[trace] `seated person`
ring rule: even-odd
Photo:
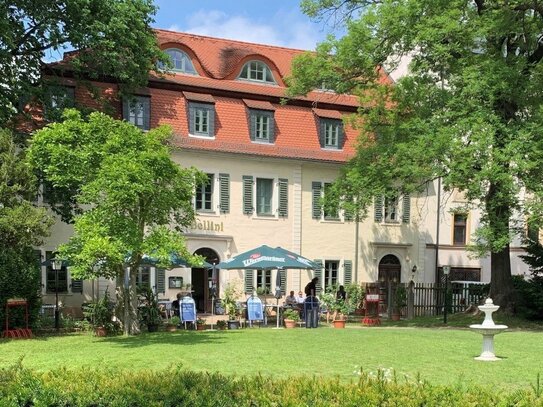
[[[303,304],[305,300],[305,298],[303,296],[303,292],[301,291],[299,291],[298,296],[297,295],[296,300],[297,304]]]
[[[296,298],[294,294],[294,291],[290,291],[290,295],[286,297],[285,304],[285,305],[289,306],[293,306],[297,304],[297,302]]]

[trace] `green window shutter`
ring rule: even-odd
[[[156,283],[156,289],[157,293],[165,293],[166,285],[165,273],[165,269],[157,269],[159,268],[155,269]]]
[[[210,105],[208,109],[209,111],[209,124],[208,122],[209,128],[209,135],[210,137],[214,137],[215,135],[215,107],[214,105]]]
[[[288,215],[288,179],[284,179],[280,178],[279,181],[279,205],[278,212],[280,217],[287,217]]]
[[[344,125],[342,122],[339,126],[338,137],[338,149],[343,149],[344,144],[345,140],[345,132]]]
[[[350,284],[352,281],[352,261],[350,260],[344,260],[344,284]]]
[[[230,205],[229,197],[230,193],[230,179],[229,174],[220,173],[219,176],[219,189],[220,211],[223,213],[229,213]]]
[[[322,210],[321,205],[321,197],[322,183],[320,182],[312,182],[312,217],[315,219],[320,219]]]
[[[252,294],[254,287],[253,278],[254,280],[254,270],[250,269],[246,270],[245,269],[244,286],[244,292]]]
[[[195,135],[195,112],[196,110],[194,104],[189,102],[188,104],[189,122],[189,134]]]
[[[255,141],[256,129],[256,115],[254,112],[254,111],[249,110],[249,125],[250,139],[251,141]]]
[[[382,195],[381,195],[374,197],[374,218],[375,222],[379,223],[382,222],[383,218],[383,211],[384,199]]]
[[[314,277],[318,277],[318,281],[316,285],[317,293],[315,294],[319,295],[322,289],[322,275],[323,261],[320,259],[315,259],[314,262],[317,267],[315,268],[314,273]]]
[[[129,114],[130,110],[130,97],[123,97],[122,100],[122,116],[123,120],[128,121],[130,116]]]
[[[325,120],[321,118],[319,118],[318,121],[318,131],[320,147],[323,148],[324,148],[325,144]]]
[[[267,113],[267,114],[269,117],[269,142],[271,143],[275,143],[275,126],[274,113],[272,112]]]
[[[280,282],[281,294],[284,295],[286,294],[286,270],[278,270],[278,271],[280,274]]]
[[[248,176],[244,175],[242,178],[243,182],[243,214],[252,214],[254,210],[253,205],[253,176]]]
[[[150,118],[151,114],[150,99],[149,97],[141,97],[137,99],[142,103],[143,107],[143,130],[150,130]]]
[[[402,222],[406,224],[410,223],[410,195],[406,192],[403,197],[402,204],[403,204],[402,215]]]
[[[81,279],[73,279],[71,283],[71,289],[72,293],[82,293],[83,291],[83,280]]]

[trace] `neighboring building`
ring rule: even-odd
[[[284,78],[290,74],[292,59],[304,51],[158,30],[157,36],[162,48],[172,57],[173,73],[166,75],[151,74],[148,86],[136,93],[132,99],[116,100],[118,85],[104,81],[95,83],[115,108],[118,116],[145,130],[163,124],[170,124],[174,133],[172,158],[183,167],[195,166],[208,174],[209,182],[195,190],[194,204],[197,211],[196,221],[186,232],[188,249],[205,257],[212,264],[262,244],[284,247],[322,264],[322,269],[315,271],[323,288],[331,284],[396,279],[403,281],[431,282],[435,280],[437,215],[436,182],[420,197],[403,196],[396,199],[376,199],[373,215],[357,223],[342,211],[323,210],[318,202],[345,162],[354,155],[357,132],[341,119],[356,112],[358,103],[356,97],[339,95],[322,90],[282,103],[285,92]],[[470,234],[477,226],[477,212],[448,212],[456,203],[455,198],[444,201],[440,214],[438,267],[447,263],[463,279],[489,280],[489,261],[468,260],[465,249]],[[190,284],[199,308],[210,311],[209,291],[211,276],[210,270],[181,268],[166,271],[145,267],[138,271],[138,283],[151,285],[161,297],[173,299],[181,287]],[[107,281],[72,281],[68,272],[62,273],[58,287],[64,304],[77,310],[80,304],[101,294],[108,285],[114,293],[114,285]],[[235,271],[221,270],[219,274],[219,293],[230,282],[237,282],[248,293],[257,288],[273,290],[276,271]],[[52,108],[73,103],[98,108],[85,87],[76,85],[71,78],[64,78],[51,101]],[[310,271],[288,270],[281,287],[286,291],[302,289],[314,274]],[[40,250],[45,257],[70,236],[72,228],[59,222],[53,229],[51,237]],[[50,295],[54,290],[54,273],[44,267],[43,275],[45,302],[52,302]],[[514,258],[514,271],[521,274],[525,267]]]

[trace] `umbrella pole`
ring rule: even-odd
[[[214,308],[214,303],[215,295],[212,295],[212,304],[211,317],[212,315],[211,321],[211,325],[210,323],[211,327],[210,330],[212,331],[214,330],[213,325]]]
[[[276,328],[279,329],[279,321],[280,317],[279,308],[279,300],[277,297],[276,302],[276,304],[277,326]]]

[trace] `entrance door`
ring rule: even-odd
[[[389,254],[382,258],[379,264],[378,275],[380,290],[380,304],[381,312],[387,312],[388,308],[388,291],[391,286],[401,282],[401,265],[399,260],[396,256]]]
[[[191,277],[192,283],[193,297],[196,304],[197,311],[200,312],[211,313],[212,305],[211,287],[213,283],[212,280],[213,269],[197,268],[192,268]],[[218,264],[220,261],[218,254],[213,250],[209,248],[200,248],[193,253],[203,256],[206,261],[211,264]],[[219,282],[217,277],[216,286],[218,294],[219,291]]]

